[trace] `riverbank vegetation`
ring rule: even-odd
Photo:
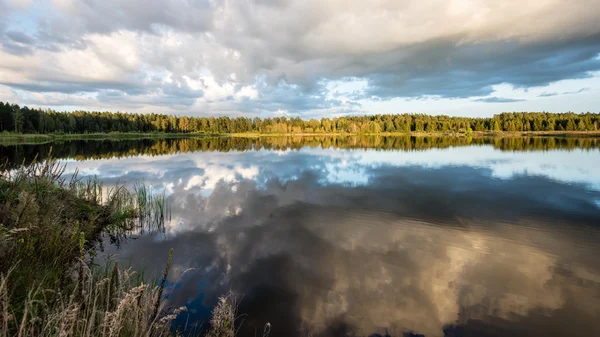
[[[80,134],[72,133],[28,134],[23,134],[11,132],[2,132],[0,135],[0,145],[23,144],[38,144],[69,140],[96,140],[119,139],[153,139],[176,138],[185,138],[190,137],[191,134],[187,133],[176,133],[154,132],[147,133],[135,132],[130,132],[124,133],[120,132],[98,133],[86,133]]]
[[[600,113],[558,113],[534,112],[502,113],[490,118],[451,117],[443,115],[434,116],[423,114],[391,114],[364,116],[350,116],[304,120],[298,117],[251,118],[245,117],[198,117],[178,116],[152,113],[148,114],[75,111],[71,112],[59,112],[52,110],[34,109],[13,104],[0,102],[0,133],[7,132],[18,134],[79,134],[119,132],[124,133],[132,132],[145,133],[159,132],[164,133],[234,134],[245,133],[289,134],[336,133],[381,133],[412,132],[443,133],[450,132],[465,133],[489,131],[493,132],[592,131],[600,131]]]
[[[119,240],[126,235],[144,230],[161,231],[170,215],[164,194],[153,192],[144,185],[138,184],[131,188],[121,186],[107,188],[95,179],[77,179],[77,173],[68,178],[64,174],[65,168],[52,159],[36,161],[11,169],[4,164],[0,169],[0,336],[38,337],[51,336],[77,337],[82,336],[169,336],[178,334],[171,325],[172,320],[185,311],[184,307],[165,311],[163,307],[163,292],[173,256],[171,252],[160,282],[150,282],[141,274],[131,269],[119,268],[118,264],[109,260],[103,263],[96,260],[95,244],[101,233],[106,233],[113,240]],[[233,305],[226,296],[220,303],[221,307]],[[233,322],[234,317],[217,317],[222,321]],[[215,313],[231,313],[235,310],[223,310],[216,308]]]

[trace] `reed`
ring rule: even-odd
[[[78,277],[79,281],[67,291],[55,291],[37,286],[31,287],[24,302],[24,310],[16,313],[10,313],[10,273],[0,275],[0,336],[37,337],[61,336],[66,337],[100,337],[130,336],[135,337],[170,336],[170,324],[179,314],[187,310],[184,306],[168,312],[163,311],[154,318],[145,314],[153,311],[159,297],[160,307],[162,311],[162,292],[159,286],[145,283],[138,278],[135,271],[127,269],[107,274],[100,268],[94,267],[84,262],[82,266],[83,274]],[[51,297],[52,301],[47,300]]]
[[[96,178],[78,178],[78,171],[68,177],[64,174],[65,167],[50,157],[13,169],[0,165],[0,337],[100,336],[105,337],[129,337],[180,336],[178,332],[171,332],[171,322],[187,309],[183,307],[168,311],[164,310],[164,294],[173,257],[173,249],[169,255],[161,282],[147,282],[142,274],[131,269],[120,268],[116,262],[108,260],[103,269],[95,265],[95,243],[102,232],[118,239],[143,231],[164,232],[164,223],[170,219],[170,210],[165,192],[158,192],[143,183],[136,184],[131,188],[120,186],[107,188]],[[228,296],[223,298],[214,310],[212,322],[215,327],[209,334],[214,337],[229,337],[234,335],[235,309]]]
[[[168,213],[167,199],[164,193],[155,193],[149,188],[140,184],[133,190],[123,186],[107,188],[95,177],[89,178],[79,178],[77,170],[72,176],[64,175],[65,167],[50,157],[44,160],[36,160],[29,165],[24,165],[12,170],[0,165],[0,271],[4,272],[19,261],[22,266],[13,272],[13,279],[23,278],[27,283],[44,275],[45,283],[50,286],[65,281],[60,266],[69,265],[78,258],[81,237],[87,246],[92,246],[100,233],[105,232],[120,239],[136,231],[164,231],[164,226]],[[143,190],[145,194],[144,201],[136,194]],[[20,282],[13,280],[14,287],[18,287]]]

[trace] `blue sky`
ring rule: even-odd
[[[330,0],[312,1],[268,0],[168,0],[147,2],[142,0],[0,0],[0,100],[60,110],[75,109],[171,113],[186,115],[300,116],[304,118],[355,114],[420,112],[424,113],[472,116],[486,116],[505,111],[597,112],[600,101],[600,9],[600,0],[560,1],[556,0],[506,1],[474,0],[388,1]]]

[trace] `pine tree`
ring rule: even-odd
[[[24,116],[22,111],[20,107],[17,105],[13,105],[12,107],[13,113],[14,127],[14,131],[17,133],[22,133],[23,131]]]

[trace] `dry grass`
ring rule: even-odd
[[[24,310],[18,313],[11,310],[9,289],[10,273],[0,275],[0,337],[82,337],[145,337],[192,336],[191,333],[182,333],[171,330],[171,322],[188,309],[184,306],[167,312],[163,310],[163,290],[170,266],[168,262],[162,282],[158,286],[144,283],[141,276],[131,269],[120,270],[115,264],[103,271],[98,268],[89,268],[87,263],[81,261],[83,273],[77,275],[76,286],[68,293],[32,286],[24,303]],[[230,294],[221,298],[213,311],[210,329],[205,337],[235,337],[236,308],[235,297]],[[263,336],[267,336],[271,325],[266,325]]]
[[[75,286],[69,293],[32,286],[23,304],[23,311],[15,312],[11,310],[9,298],[10,273],[0,276],[0,337],[14,336],[25,337],[64,336],[104,336],[108,337],[121,336],[169,336],[170,323],[180,313],[186,310],[185,306],[169,313],[153,314],[156,304],[162,312],[162,287],[143,283],[132,269],[120,270],[115,267],[109,276],[98,270],[89,269],[87,264],[82,262],[82,273],[77,276],[78,282],[74,282]]]

